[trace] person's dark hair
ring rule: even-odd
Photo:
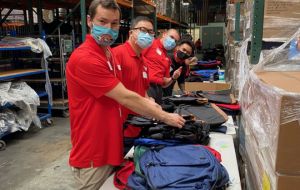
[[[189,45],[192,49],[192,56],[194,56],[195,47],[194,43],[190,40],[186,39],[181,39],[177,44],[177,46],[179,46],[183,44],[185,44]]]
[[[96,10],[99,5],[101,5],[103,8],[108,9],[118,10],[120,14],[120,18],[121,16],[121,10],[119,6],[115,0],[93,0],[90,4],[88,12],[88,14],[91,18],[92,19],[94,18],[96,14]]]
[[[151,23],[153,26],[153,22],[149,17],[143,16],[138,16],[132,20],[130,29],[134,29],[138,23],[142,21],[146,21]]]

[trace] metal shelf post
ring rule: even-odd
[[[86,33],[87,33],[86,22],[86,4],[85,0],[80,0],[80,6],[81,16],[81,20],[82,36],[82,43],[85,39]]]
[[[262,47],[263,30],[264,20],[264,6],[265,0],[255,0],[254,3],[254,7],[252,31],[251,48],[251,54],[250,58],[251,64],[256,64],[259,62],[260,54]]]
[[[239,2],[235,4],[235,34],[234,32],[235,41],[240,41],[240,2]]]

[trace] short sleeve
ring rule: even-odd
[[[88,57],[84,56],[79,59],[79,63],[76,64],[77,68],[74,68],[74,78],[78,83],[81,86],[85,89],[91,94],[95,97],[98,98],[102,96],[113,89],[120,81],[119,80],[115,75],[113,71],[112,72],[106,61],[98,58]]]

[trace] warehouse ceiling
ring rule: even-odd
[[[66,8],[72,8],[80,1],[78,0],[40,0],[42,5],[42,8],[45,9]],[[3,8],[23,9],[27,9],[29,0],[20,0],[16,1],[8,0],[0,0],[0,7]],[[32,0],[32,7],[37,7],[37,0]],[[86,4],[88,5],[91,1],[92,0],[86,0]]]

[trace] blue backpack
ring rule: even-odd
[[[179,146],[172,146],[159,149],[154,149],[152,148],[144,153],[141,157],[139,162],[141,171],[144,176],[134,173],[129,177],[127,186],[135,190],[145,190],[149,189],[162,190],[202,190],[221,189],[226,187],[229,181],[229,177],[226,170],[219,162],[209,150],[199,145],[183,145]]]

